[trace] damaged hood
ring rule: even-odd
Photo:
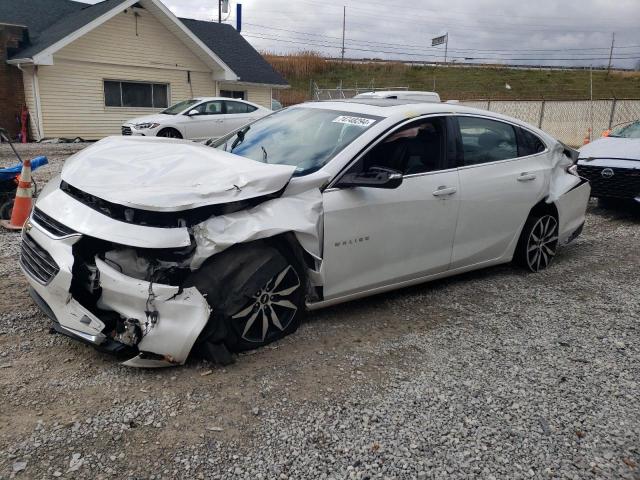
[[[76,188],[104,200],[129,207],[155,211],[177,211],[244,200],[278,192],[286,186],[295,171],[293,166],[269,164],[262,163],[189,141],[154,137],[108,137],[70,157],[66,162],[61,173],[61,179]]]
[[[624,138],[606,137],[597,140],[586,145],[579,149],[579,160],[586,160],[590,158],[601,159],[617,159],[640,160],[640,139],[632,138]]]

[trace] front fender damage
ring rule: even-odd
[[[300,178],[288,185],[281,197],[266,201],[250,209],[213,217],[193,227],[192,233],[196,243],[196,250],[190,265],[191,270],[197,270],[206,259],[236,244],[272,237],[284,233],[290,232],[294,233],[300,244],[309,254],[318,260],[322,260],[323,218],[323,206],[320,188],[330,177],[317,175],[312,178]]]

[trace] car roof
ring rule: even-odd
[[[301,106],[315,108],[336,110],[373,115],[384,117],[389,117],[398,114],[411,114],[412,116],[417,114],[444,113],[480,113],[495,116],[497,115],[491,112],[449,103],[444,103],[428,102],[423,100],[415,99],[354,98],[350,99],[327,100],[316,102],[309,102],[298,105]]]
[[[413,99],[387,99],[362,98],[358,99],[344,99],[310,102],[296,105],[289,108],[301,107],[322,109],[375,116],[398,121],[404,118],[409,119],[417,116],[435,114],[465,114],[481,116],[508,122],[528,129],[551,142],[556,140],[535,126],[515,118],[486,110],[466,106],[456,103],[440,102],[431,102]]]
[[[237,98],[227,97],[192,97],[193,100],[202,101],[226,100],[237,101],[247,103],[253,103],[246,100]]]

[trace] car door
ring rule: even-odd
[[[532,132],[525,131],[539,141],[538,151],[527,150],[523,145],[519,146],[518,138],[523,135],[521,127],[486,117],[466,115],[457,117],[459,152],[461,152],[459,172],[460,190],[460,208],[452,258],[452,269],[483,263],[498,259],[512,252],[517,242],[520,231],[531,209],[542,197],[549,173],[548,151],[543,143]]]
[[[373,167],[389,168],[404,173],[402,184],[394,189],[364,187],[330,188],[339,184],[339,178],[323,193],[324,215],[324,299],[329,299],[377,288],[445,271],[449,267],[458,207],[458,175],[451,149],[456,145],[446,133],[448,120],[444,117],[430,117],[403,123],[386,135],[345,170],[344,174],[366,172]]]
[[[192,115],[188,115],[185,121],[186,126],[187,138],[196,140],[221,137],[224,133],[219,133],[222,129],[222,120],[224,116],[224,101],[221,100],[205,101],[189,111],[197,110],[197,114]]]
[[[219,136],[222,136],[254,120],[254,116],[251,114],[257,109],[249,104],[237,101],[225,100],[225,113],[223,116],[223,123],[220,129],[224,132]]]

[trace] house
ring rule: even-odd
[[[0,0],[0,125],[16,133],[16,115],[25,104],[30,114],[31,138],[72,137],[95,139],[120,132],[121,123],[129,118],[159,111],[174,103],[195,96],[229,96],[245,99],[271,108],[272,90],[288,87],[287,83],[231,25],[177,18],[160,0],[107,0],[91,5],[70,0]]]

